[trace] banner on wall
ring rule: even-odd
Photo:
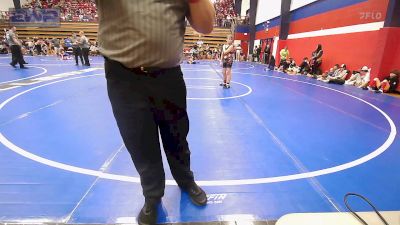
[[[60,27],[60,13],[59,9],[35,9],[27,8],[25,9],[9,9],[9,17],[10,25],[18,27]]]

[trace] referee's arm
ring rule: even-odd
[[[215,19],[215,10],[213,5],[210,0],[188,0],[189,2],[189,9],[190,11],[188,16],[187,17],[191,25],[196,31],[200,33],[207,34],[212,32]]]

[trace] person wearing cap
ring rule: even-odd
[[[335,75],[331,77],[327,77],[327,79],[321,81],[328,83],[332,83],[342,85],[345,83],[346,79],[346,78],[348,74],[347,66],[344,64],[342,64],[340,68],[337,71]]]
[[[361,76],[361,81],[360,83],[356,83],[355,87],[356,85],[358,88],[367,89],[368,86],[370,82],[370,71],[371,69],[366,66],[364,66],[361,70],[360,74]]]
[[[96,0],[99,22],[98,40],[100,53],[104,56],[108,95],[116,122],[125,145],[139,174],[145,202],[137,217],[138,224],[156,224],[159,206],[165,190],[165,177],[160,146],[160,135],[165,153],[172,175],[178,186],[182,191],[187,193],[192,203],[201,206],[207,205],[207,197],[205,192],[196,184],[193,173],[190,167],[191,163],[190,152],[187,137],[189,130],[189,120],[187,111],[186,88],[180,65],[182,61],[185,29],[187,17],[193,29],[200,33],[208,34],[212,32],[215,19],[215,10],[211,0],[121,0],[117,1],[103,0]]]
[[[350,79],[345,82],[346,85],[355,86],[360,88],[367,87],[369,83],[370,79],[370,72],[369,74],[370,69],[366,66],[363,66],[360,71],[353,74],[350,78]]]
[[[380,82],[379,78],[375,78],[372,83],[371,86],[367,87],[371,90],[375,90],[376,93],[391,93],[395,92],[399,84],[399,82],[400,70],[395,70],[391,71],[389,76],[383,79],[385,80],[381,81]]]

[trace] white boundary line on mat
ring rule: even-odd
[[[346,170],[358,166],[371,160],[380,155],[388,149],[395,139],[397,132],[396,126],[390,117],[382,110],[376,106],[360,98],[344,92],[327,87],[302,81],[279,77],[260,74],[251,74],[249,75],[263,76],[271,78],[286,80],[294,82],[302,83],[323,88],[342,94],[360,101],[365,104],[371,107],[383,115],[390,125],[390,133],[386,141],[378,148],[367,155],[353,161],[336,166],[324,169],[302,173],[281,176],[250,179],[226,180],[209,180],[197,181],[198,184],[202,186],[221,186],[244,185],[261,184],[281,182],[315,177],[334,173]],[[2,143],[11,150],[20,155],[27,158],[42,164],[67,171],[93,176],[105,179],[137,183],[141,183],[139,177],[134,177],[114,174],[88,169],[78,167],[54,161],[38,156],[27,151],[16,145],[10,141],[0,132],[0,142]],[[60,82],[82,78],[92,77],[100,74],[93,75],[70,78],[49,83],[32,88],[19,93],[7,99],[0,104],[0,110],[4,108],[7,104],[18,97],[36,89]],[[166,185],[176,185],[175,180],[166,180]]]
[[[40,76],[48,72],[46,68],[41,67],[37,66],[29,66],[31,65],[25,67],[32,68],[38,68],[43,70],[43,72],[39,73],[39,74],[23,78],[19,79],[18,79],[7,81],[0,82],[0,84],[4,84],[13,82],[18,81],[24,80]],[[0,66],[4,66],[2,65],[0,65]],[[10,66],[9,64],[8,66]]]

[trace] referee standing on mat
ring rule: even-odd
[[[9,64],[13,67],[16,68],[16,64],[19,63],[21,69],[26,69],[26,67],[24,65],[25,62],[23,58],[21,47],[22,45],[20,41],[18,40],[16,32],[16,27],[14,26],[6,33],[6,37],[8,44],[10,47],[12,55],[12,62]]]
[[[137,218],[139,224],[155,224],[157,219],[157,207],[164,195],[165,183],[165,177],[160,149],[159,136],[160,132],[163,145],[173,177],[182,191],[187,192],[194,204],[202,206],[207,204],[206,193],[195,183],[193,173],[190,168],[190,151],[186,138],[189,131],[189,121],[186,109],[186,88],[180,66],[183,53],[183,45],[185,30],[185,18],[187,18],[193,28],[200,33],[208,33],[212,32],[215,16],[215,11],[212,3],[208,0],[120,0],[116,1],[104,0],[96,0],[99,17],[99,35],[100,51],[105,58],[105,68],[108,92],[114,115],[126,147],[140,176],[145,203]]]
[[[82,50],[79,45],[79,37],[74,33],[73,32],[71,40],[72,44],[73,52],[75,59],[76,65],[80,65],[78,63],[78,58],[79,56],[82,65],[84,65],[84,62],[82,54]]]

